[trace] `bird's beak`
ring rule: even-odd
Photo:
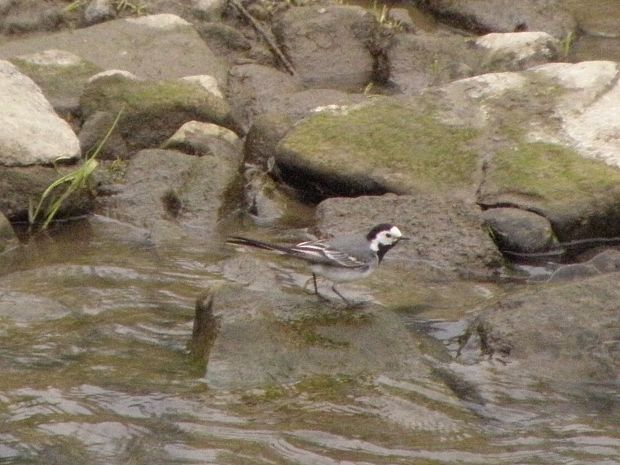
[[[411,238],[407,236],[402,236],[398,239],[401,240],[411,240]]]

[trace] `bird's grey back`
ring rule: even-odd
[[[356,258],[362,261],[366,261],[374,256],[374,252],[369,247],[369,243],[364,234],[350,234],[333,238],[326,241],[329,246],[339,250]]]

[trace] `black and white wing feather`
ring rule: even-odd
[[[300,257],[312,262],[344,267],[349,268],[356,268],[368,266],[367,264],[355,257],[342,251],[331,247],[325,240],[318,240],[314,241],[309,241],[300,243],[291,248],[304,256]]]
[[[368,264],[355,257],[340,250],[333,248],[325,240],[306,241],[290,247],[277,245],[238,236],[233,236],[228,238],[226,242],[231,244],[249,246],[261,249],[272,251],[303,260],[311,263],[338,266],[348,268],[359,268],[367,266]]]

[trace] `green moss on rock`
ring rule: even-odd
[[[131,149],[157,146],[169,137],[184,123],[193,120],[211,122],[235,130],[236,127],[230,113],[230,108],[226,101],[212,94],[196,83],[179,80],[153,81],[139,81],[120,76],[110,76],[98,79],[87,87],[81,99],[82,112],[86,118],[97,111],[105,111],[115,115],[123,108],[123,114],[119,123],[120,130]]]
[[[480,203],[487,205],[508,204],[538,212],[550,220],[557,235],[563,241],[589,237],[608,237],[620,234],[620,170],[609,166],[599,160],[586,159],[573,150],[559,145],[544,143],[530,143],[522,142],[513,148],[501,150],[494,154],[488,165],[485,181],[480,191]]]
[[[348,108],[337,112],[327,111],[314,115],[295,126],[278,146],[277,162],[288,169],[341,176],[353,182],[358,178],[370,180],[388,191],[403,193],[420,189],[429,190],[472,186],[478,166],[477,155],[472,143],[478,132],[471,128],[448,125],[438,120],[427,109],[408,106],[390,98],[379,98],[371,104]]]
[[[570,206],[587,198],[591,198],[603,193],[620,192],[620,171],[597,160],[586,159],[573,150],[559,145],[543,143],[522,143],[515,148],[502,150],[494,155],[487,176],[487,182],[492,186],[486,195],[514,194],[542,200],[546,203]]]

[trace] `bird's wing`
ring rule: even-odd
[[[297,252],[299,257],[314,263],[330,264],[336,266],[340,266],[348,268],[357,268],[367,266],[367,263],[347,253],[332,247],[325,240],[311,241],[303,242],[292,247],[290,250]]]
[[[271,251],[306,261],[312,263],[346,267],[347,268],[359,268],[367,266],[367,263],[345,252],[330,246],[328,242],[323,240],[306,241],[290,247],[277,245],[243,237],[237,236],[231,236],[225,241],[230,244],[248,246]]]

